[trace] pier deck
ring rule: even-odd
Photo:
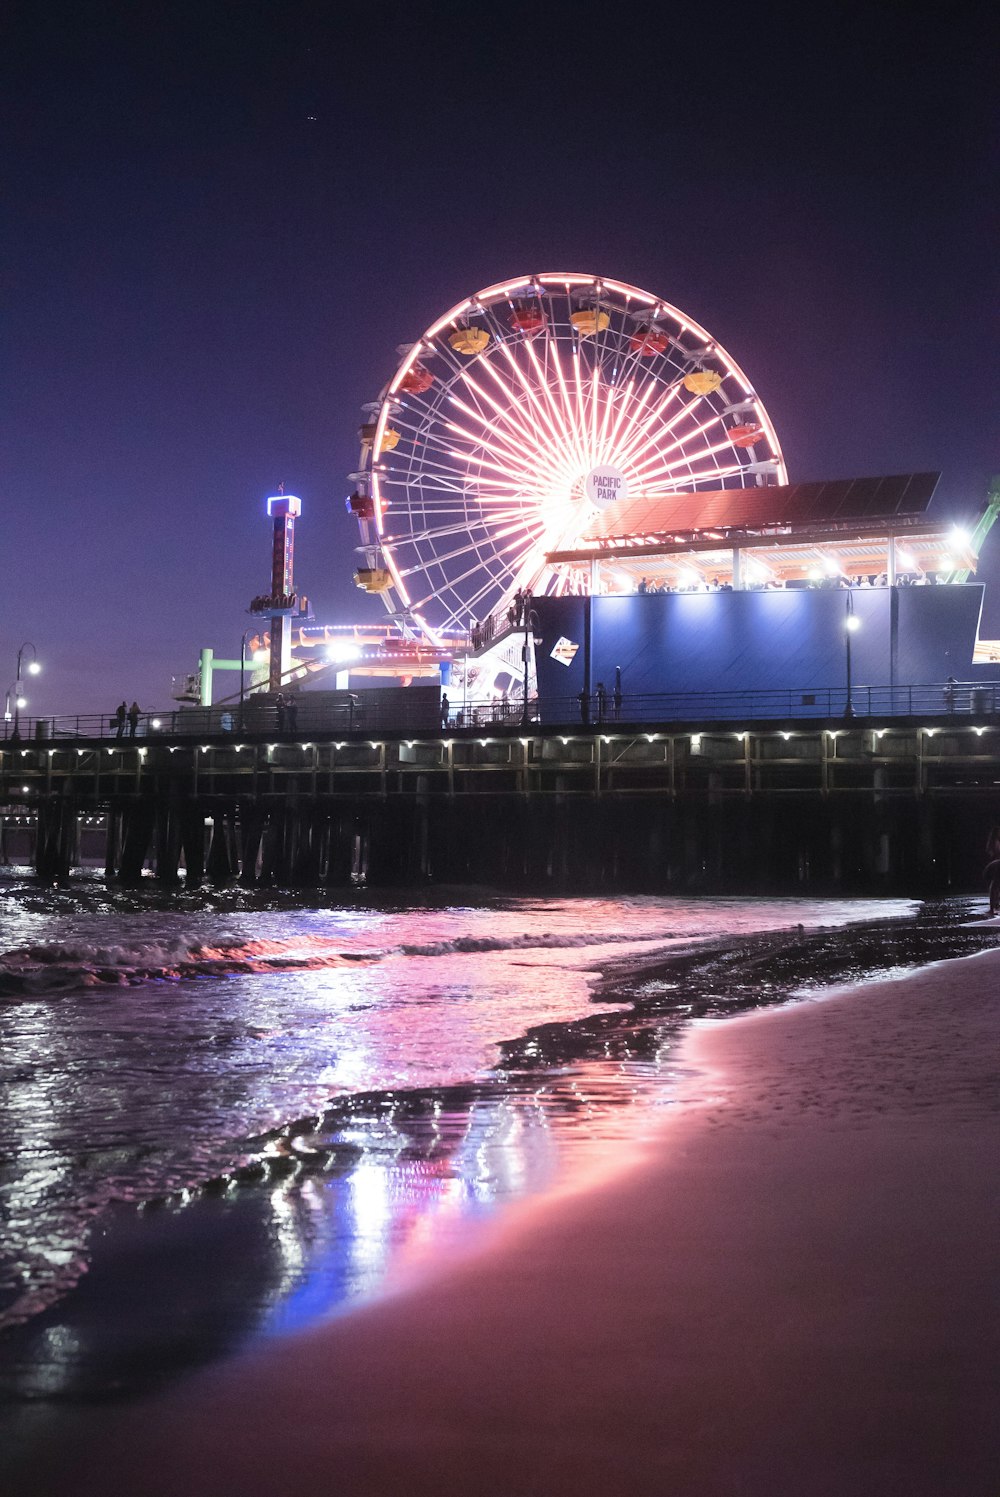
[[[7,861],[30,861],[42,878],[65,878],[81,860],[81,834],[91,851],[101,836],[107,877],[132,885],[150,874],[165,884],[211,879],[298,885],[480,883],[509,888],[704,890],[921,892],[978,886],[988,825],[1000,809],[1000,717],[967,696],[963,707],[945,709],[936,688],[937,715],[790,718],[744,727],[715,719],[566,725],[559,730],[498,722],[465,729],[318,735],[207,731],[197,735],[160,731],[132,740],[87,736],[25,737],[0,743],[1,852]]]

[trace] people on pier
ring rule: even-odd
[[[580,711],[581,723],[588,724],[590,720],[590,701],[588,692],[584,689],[578,692],[577,699]]]
[[[129,728],[128,736],[133,739],[136,737],[140,713],[138,702],[134,700],[127,712],[128,730]]]
[[[990,916],[1000,915],[1000,825],[994,823],[991,827],[987,840],[986,847],[987,864],[983,874],[988,884]]]
[[[603,723],[606,715],[607,699],[607,693],[603,681],[597,683],[596,692],[597,722]]]
[[[278,692],[275,698],[275,706],[277,729],[279,733],[285,732],[287,727],[287,709],[286,702],[283,692]]]
[[[128,711],[127,702],[123,699],[118,706],[115,713],[116,737],[121,739],[125,734]]]
[[[889,584],[887,573],[854,574],[836,573],[827,576],[816,572],[807,576],[786,578],[778,576],[755,580],[744,580],[741,586],[743,591],[752,592],[805,588],[827,590],[855,588],[886,588]],[[642,576],[634,588],[639,595],[654,595],[727,592],[734,591],[733,581],[719,576],[692,581],[668,583]],[[898,572],[894,584],[897,588],[941,585],[947,582],[947,575],[931,571],[921,572]],[[602,586],[601,591],[609,590]]]
[[[442,693],[440,705],[440,718],[442,727],[447,728],[450,715],[450,704],[449,699],[446,693]]]

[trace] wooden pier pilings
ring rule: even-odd
[[[0,854],[8,861],[31,861],[41,880],[64,880],[81,861],[81,827],[91,863],[99,818],[106,877],[126,887],[150,878],[165,886],[227,883],[339,889],[474,884],[503,890],[791,893],[921,893],[979,887],[987,827],[1000,816],[1000,726],[972,720],[933,726],[898,720],[834,726],[792,723],[737,732],[689,725],[639,731],[617,724],[555,734],[538,730],[320,742],[159,739],[114,744],[77,740],[0,749]]]

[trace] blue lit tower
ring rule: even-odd
[[[301,612],[294,585],[294,534],[295,520],[301,513],[301,500],[297,497],[280,493],[267,499],[267,512],[273,523],[271,581],[270,594],[253,598],[250,608],[251,614],[268,615],[270,623],[269,689],[276,692],[286,683],[291,667],[291,617]]]

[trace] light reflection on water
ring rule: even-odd
[[[219,1232],[230,1245],[226,1270],[206,1268],[205,1352],[246,1335],[249,1305],[263,1334],[279,1333],[381,1288],[389,1275],[413,1270],[462,1238],[501,1201],[549,1187],[562,1171],[627,1148],[670,1095],[670,1039],[655,1036],[643,1056],[602,1063],[583,1059],[555,1073],[497,1074],[498,1044],[540,1024],[565,1022],[595,1010],[591,986],[609,963],[716,936],[844,922],[909,911],[903,902],[654,899],[507,900],[488,906],[386,909],[77,912],[45,909],[36,895],[30,908],[7,900],[0,1008],[0,1079],[6,1099],[0,1135],[5,1162],[0,1180],[5,1257],[0,1276],[0,1307],[13,1319],[36,1313],[75,1285],[90,1260],[93,1269],[69,1301],[38,1323],[48,1352],[23,1376],[49,1392],[90,1358],[122,1283],[148,1271],[146,1239],[155,1234],[179,1253]],[[170,1363],[169,1315],[154,1304],[134,1317]],[[289,1158],[260,1136],[294,1118],[314,1118]],[[140,1219],[108,1206],[169,1196],[170,1207]],[[263,1157],[268,1165],[263,1182],[240,1184],[231,1172]],[[360,1103],[319,1119],[331,1100],[352,1096]],[[196,1187],[220,1176],[220,1193],[208,1197]],[[87,1246],[93,1221],[103,1222],[101,1239]],[[30,997],[35,982],[54,985]]]

